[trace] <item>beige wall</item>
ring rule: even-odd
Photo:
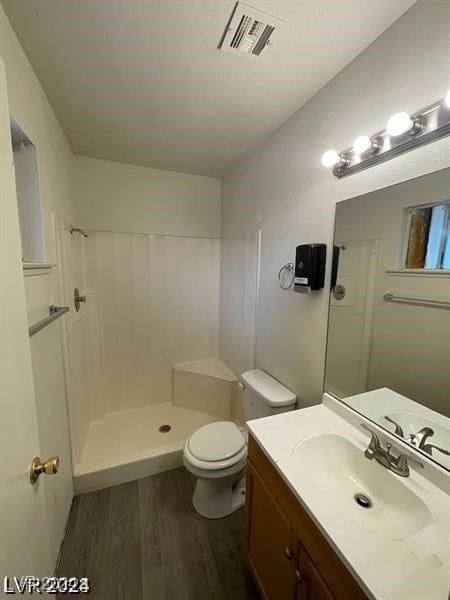
[[[449,85],[450,4],[446,2],[428,2],[421,0],[267,140],[230,171],[223,181],[222,234],[227,239],[246,231],[262,228],[261,266],[256,339],[256,363],[300,395],[303,405],[319,402],[322,396],[329,295],[327,289],[314,296],[281,291],[276,283],[279,267],[294,257],[295,246],[300,243],[325,242],[331,247],[335,202],[406,180],[450,165],[450,139],[446,138],[358,174],[339,180],[320,164],[321,154],[329,148],[344,149],[359,135],[382,129],[390,116],[398,110],[415,111],[444,96]],[[231,328],[236,318],[231,307],[221,302],[221,329]],[[239,351],[234,340],[228,338],[221,343],[221,357],[225,360]],[[233,271],[223,268],[221,278],[222,291],[236,286]],[[222,265],[226,265],[227,257],[224,251]]]
[[[91,230],[134,233],[143,233],[220,238],[220,179],[212,178],[167,171],[83,157],[74,156],[75,179],[74,192],[77,213],[76,218],[77,226]]]

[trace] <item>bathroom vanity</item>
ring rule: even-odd
[[[362,419],[325,394],[323,405],[249,422],[249,455],[247,479],[245,555],[247,566],[263,597],[268,600],[350,600],[369,598],[381,600],[408,599],[447,600],[450,566],[448,476],[430,461],[420,462],[407,450],[405,456],[409,470],[409,477],[400,477],[364,454],[370,442],[370,435],[361,427]],[[392,455],[399,456],[404,451],[393,439]],[[381,428],[376,434],[383,435]]]
[[[245,541],[248,564],[262,594],[266,598],[313,600],[330,600],[334,598],[351,598],[356,600],[366,598],[365,594],[326,540],[316,525],[278,473],[254,438],[249,436],[249,458],[247,474],[246,535]]]
[[[330,301],[325,377],[325,393],[322,405],[249,422],[249,457],[247,480],[245,553],[247,564],[264,598],[268,600],[352,600],[365,597],[380,600],[449,600],[450,569],[450,404],[449,400],[450,380],[450,240],[448,230],[450,169],[445,169],[337,203],[333,255],[333,280]]]

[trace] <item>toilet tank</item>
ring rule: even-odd
[[[243,391],[243,408],[245,420],[249,420],[289,411],[294,410],[296,401],[296,395],[290,390],[277,381],[264,371],[260,369],[254,369],[242,373],[239,384]]]

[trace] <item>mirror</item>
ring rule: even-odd
[[[337,204],[334,237],[336,275],[330,298],[330,303],[325,382],[325,390],[449,470],[450,462],[450,169],[446,169]]]

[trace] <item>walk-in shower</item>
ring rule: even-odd
[[[219,303],[221,240],[208,238],[83,231],[88,237],[71,235],[75,229],[62,219],[56,217],[62,280],[66,296],[73,305],[74,288],[84,301],[77,311],[71,310],[65,325],[65,357],[75,482],[76,491],[85,491],[147,475],[181,465],[181,452],[187,438],[202,425],[215,421],[240,418],[236,403],[236,375],[219,357]],[[245,287],[253,290],[253,322],[256,300],[258,233],[236,241],[235,255],[242,270],[242,282],[251,277],[252,284]],[[248,339],[249,326],[241,330]],[[247,301],[246,320],[251,302]]]

